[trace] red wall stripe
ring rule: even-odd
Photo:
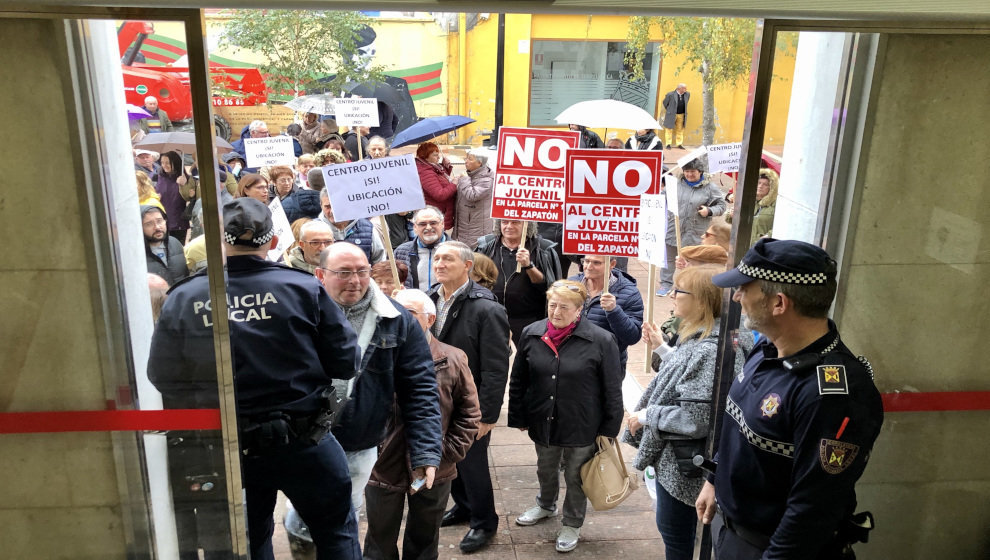
[[[410,95],[415,95],[442,88],[441,87],[441,82],[437,82],[433,84],[419,88],[409,90]]]
[[[407,83],[407,84],[412,85],[418,82],[421,82],[439,78],[442,72],[442,69],[438,69],[436,70],[427,72],[420,74],[411,75],[402,77]]]
[[[25,412],[0,414],[0,433],[41,433],[107,431],[127,431],[204,430],[218,430],[222,428],[219,409],[174,409],[172,410],[136,410]]]
[[[990,391],[970,391],[966,392],[947,392],[907,393],[903,392],[882,394],[884,408],[885,412],[924,412],[990,410]]]
[[[111,431],[220,430],[221,426],[219,409],[176,409],[172,410],[127,410],[0,413],[0,434]],[[885,412],[926,412],[990,410],[990,391],[968,392],[886,393],[882,395]]]

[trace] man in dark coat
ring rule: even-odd
[[[157,98],[153,96],[149,96],[145,98],[143,109],[152,116],[138,120],[138,125],[144,133],[161,132],[171,132],[173,127],[167,114],[164,110],[159,108],[159,102]]]
[[[161,277],[171,286],[188,275],[188,271],[182,243],[167,233],[167,222],[165,212],[157,205],[142,205],[140,208],[145,245],[146,259],[148,271]]]
[[[352,485],[352,502],[356,511],[362,506],[364,490],[377,458],[378,446],[384,438],[393,400],[397,403],[406,431],[411,468],[418,478],[425,478],[425,488],[432,488],[436,469],[440,462],[442,436],[436,378],[430,353],[418,323],[404,308],[381,291],[370,277],[370,264],[363,250],[351,243],[337,242],[323,253],[316,274],[333,301],[339,305],[357,335],[362,357],[358,376],[346,382],[334,382],[338,395],[347,395],[348,399],[332,432],[346,452]]]
[[[662,125],[664,129],[666,142],[666,149],[670,149],[673,143],[678,149],[684,149],[683,138],[686,119],[686,109],[690,96],[686,84],[680,83],[675,90],[666,94],[662,104],[665,113]]]
[[[487,456],[491,437],[490,433],[498,419],[504,397],[509,365],[509,329],[506,313],[493,294],[470,279],[469,273],[473,263],[473,251],[462,242],[450,241],[441,245],[434,255],[434,272],[439,283],[429,294],[437,307],[437,320],[431,331],[441,341],[465,351],[477,387],[482,415],[476,441],[458,466],[458,477],[454,482],[451,493],[456,505],[443,516],[442,526],[470,521],[470,529],[460,543],[460,549],[466,553],[482,549],[494,536],[498,527],[499,518],[496,512]]]
[[[582,125],[570,124],[569,129],[573,131],[579,131],[581,134],[579,144],[579,148],[598,149],[605,148],[605,146],[599,135],[593,131]]]

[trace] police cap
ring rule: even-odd
[[[762,238],[746,253],[737,267],[712,278],[712,282],[718,287],[736,287],[758,279],[787,284],[812,285],[822,285],[835,278],[836,272],[836,263],[822,248],[805,242],[793,240],[779,240],[771,238]]]
[[[224,233],[225,241],[231,245],[243,245],[258,247],[270,242],[274,234],[274,229],[270,211],[264,204],[254,198],[242,197],[231,201],[223,206]],[[240,239],[243,235],[250,232],[252,235],[251,239]]]

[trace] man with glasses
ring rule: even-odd
[[[176,239],[168,234],[165,212],[159,205],[142,205],[141,209],[142,227],[144,235],[146,259],[148,271],[161,277],[171,286],[181,279],[188,275],[188,270],[182,244]]]
[[[330,226],[335,241],[345,241],[355,245],[363,251],[371,264],[383,261],[386,257],[382,234],[368,218],[361,218],[350,221],[337,221],[334,216],[328,190],[324,188],[320,193],[320,201],[322,212],[317,219]]]
[[[334,242],[333,233],[329,226],[325,223],[317,220],[313,220],[304,224],[300,229],[300,239],[297,246],[288,252],[285,259],[285,264],[293,268],[299,269],[314,274],[320,263],[321,253]]]
[[[247,138],[266,138],[270,137],[268,126],[264,121],[256,120],[245,126],[242,130],[239,138],[230,144],[245,162],[247,161],[246,153],[246,149],[243,142]],[[250,168],[245,168],[243,172],[250,173],[257,173],[258,168],[254,167]]]
[[[427,292],[438,282],[432,271],[433,257],[438,246],[448,240],[443,228],[444,216],[440,210],[431,205],[417,211],[413,216],[413,227],[416,238],[396,247],[394,253],[397,262],[402,262],[407,265],[409,272],[404,285],[408,288],[415,288]]]
[[[485,547],[495,535],[500,520],[496,512],[488,461],[488,450],[492,430],[499,417],[504,398],[509,366],[509,326],[505,311],[490,291],[471,280],[469,274],[473,265],[474,253],[465,243],[450,241],[438,246],[433,258],[434,272],[438,285],[428,293],[437,308],[437,318],[431,330],[438,340],[464,351],[477,388],[482,415],[476,440],[457,467],[458,477],[454,481],[451,491],[455,506],[442,517],[441,526],[470,522],[470,529],[459,544],[462,553],[470,553]]]
[[[605,330],[613,333],[618,344],[620,355],[621,369],[625,372],[628,346],[635,344],[641,339],[643,320],[643,301],[633,277],[624,271],[615,268],[616,258],[602,255],[587,255],[582,260],[583,272],[569,279],[584,283],[588,291],[588,295],[583,312],[583,316]],[[608,284],[608,294],[604,289],[606,280]]]
[[[378,446],[384,438],[394,398],[405,426],[410,464],[414,478],[424,479],[424,489],[432,488],[436,468],[440,464],[442,434],[436,377],[429,346],[415,318],[402,306],[384,294],[370,277],[370,264],[364,252],[355,245],[339,241],[323,252],[316,274],[330,296],[340,307],[357,335],[361,355],[361,366],[357,376],[349,381],[334,382],[338,394],[348,399],[332,432],[345,450],[351,479],[352,502],[356,512],[361,507],[365,488],[377,459]]]
[[[359,364],[357,339],[342,313],[313,276],[265,260],[268,252],[278,241],[269,211],[263,203],[245,196],[223,206],[224,235],[227,264],[227,310],[236,389],[239,440],[251,558],[274,558],[271,540],[274,529],[273,512],[279,490],[287,496],[308,525],[320,558],[359,559],[358,525],[350,503],[350,484],[344,452],[329,431],[335,409],[331,380],[353,378]],[[217,375],[212,325],[214,321],[207,277],[200,273],[175,285],[166,300],[151,343],[147,375],[170,408],[218,408]],[[197,493],[212,492],[224,499],[223,476],[209,488],[197,482]]]

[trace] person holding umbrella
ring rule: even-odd
[[[423,191],[425,205],[437,207],[444,214],[444,231],[451,231],[454,223],[455,205],[455,199],[458,186],[451,181],[450,174],[453,168],[449,160],[442,154],[438,145],[432,142],[423,142],[418,147],[416,153],[416,165]]]
[[[195,193],[196,186],[195,181],[186,171],[183,165],[182,157],[178,151],[168,151],[162,154],[160,162],[161,170],[155,185],[155,189],[161,198],[161,202],[165,209],[168,233],[182,244],[186,242],[186,234],[191,224],[185,215],[185,211],[190,192]]]

